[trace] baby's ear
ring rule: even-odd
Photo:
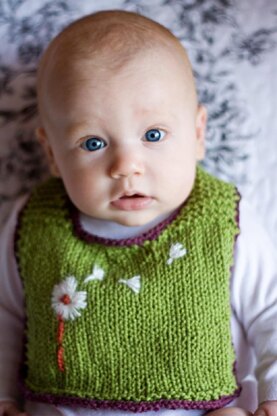
[[[36,137],[43,148],[47,158],[50,171],[52,175],[56,177],[60,177],[61,176],[53,154],[52,148],[49,142],[45,129],[41,127],[40,127],[35,130]]]
[[[198,161],[203,160],[205,156],[205,136],[207,120],[207,112],[206,107],[200,104],[198,107],[197,111],[196,120],[196,138],[197,142],[196,147],[196,157]]]

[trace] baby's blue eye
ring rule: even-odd
[[[145,139],[150,142],[156,142],[162,140],[165,134],[166,133],[159,129],[149,129],[145,134]]]
[[[85,142],[82,143],[81,147],[85,150],[92,152],[92,151],[96,151],[105,147],[106,147],[106,145],[105,140],[94,137],[90,137],[92,138],[88,138]]]

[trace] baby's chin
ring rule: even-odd
[[[113,217],[115,218],[110,218],[110,221],[114,222],[123,226],[130,227],[136,227],[143,226],[150,223],[155,220],[159,218],[159,214],[141,213],[132,213],[130,216],[130,213],[124,213],[121,215]]]
[[[109,219],[112,221],[123,226],[130,227],[142,227],[148,225],[149,225],[149,229],[150,228],[154,227],[161,222],[165,221],[178,207],[176,209],[168,211],[169,212],[148,213],[141,213],[140,211],[139,215],[135,215],[139,213],[137,213],[134,215],[128,215],[124,214],[118,218]]]
[[[112,221],[123,226],[130,227],[136,227],[143,226],[149,223],[156,218],[144,219],[137,219],[125,218],[127,219],[122,218],[124,219],[110,220]]]

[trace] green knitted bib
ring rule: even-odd
[[[207,409],[217,407],[232,399],[237,387],[233,370],[235,358],[231,340],[229,287],[235,236],[239,233],[236,221],[238,196],[234,187],[210,176],[198,167],[194,189],[178,215],[154,240],[147,239],[139,245],[113,246],[95,242],[88,242],[75,233],[69,213],[69,202],[60,179],[51,179],[35,189],[21,215],[16,248],[19,268],[26,296],[27,336],[25,363],[27,371],[24,382],[29,398],[60,403],[71,401],[75,404],[93,407],[108,407],[139,411],[168,407],[199,408]]]

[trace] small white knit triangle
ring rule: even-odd
[[[167,260],[167,264],[170,265],[176,259],[185,256],[187,253],[187,251],[183,244],[179,243],[176,243],[171,245],[169,253],[169,259]]]
[[[90,281],[97,280],[102,281],[104,277],[105,273],[103,269],[97,265],[94,265],[93,272],[85,278],[84,283],[86,283]]]
[[[127,286],[136,294],[137,294],[140,292],[141,286],[141,280],[140,282],[141,277],[140,274],[129,279],[121,279],[117,282],[125,284]]]

